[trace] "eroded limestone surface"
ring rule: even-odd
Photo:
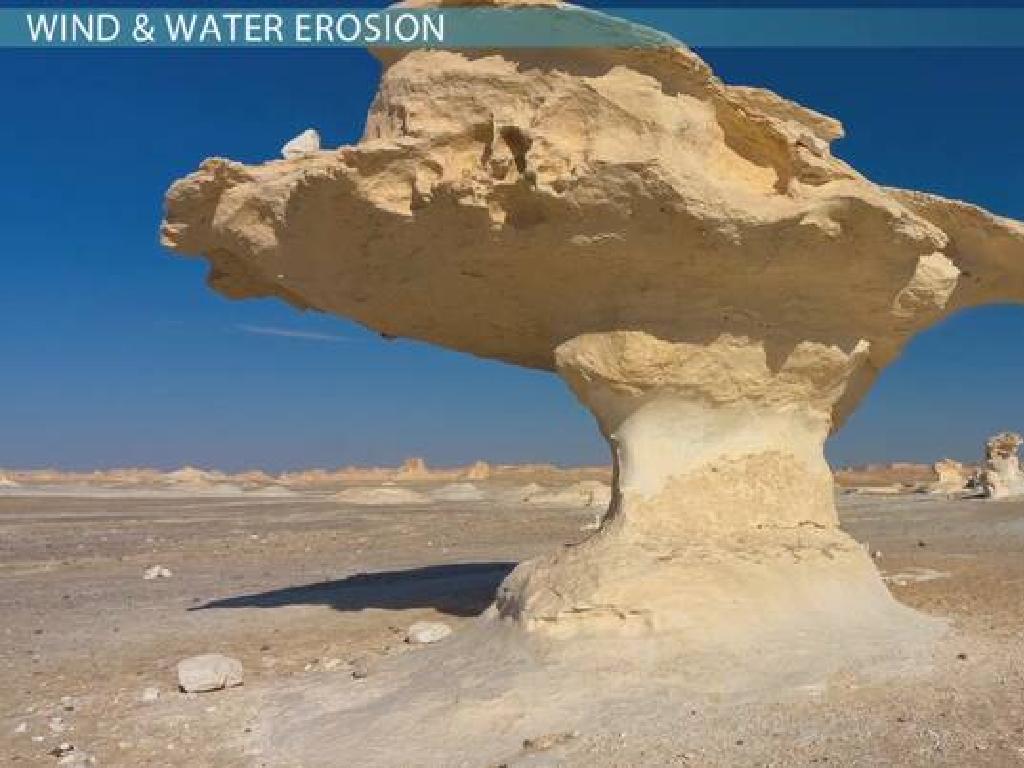
[[[992,437],[986,442],[985,463],[979,477],[979,483],[984,495],[990,498],[1004,498],[1024,495],[1024,472],[1020,469],[1018,452],[1024,440],[1020,434],[1009,432],[1003,432]]]
[[[868,557],[838,528],[822,445],[913,334],[963,306],[1024,299],[1024,226],[961,202],[877,186],[830,152],[830,144],[844,134],[839,122],[760,88],[727,85],[694,53],[682,46],[654,49],[388,52],[363,138],[355,145],[255,166],[214,158],[170,188],[162,234],[165,245],[209,260],[211,287],[232,298],[277,296],[295,305],[352,318],[386,335],[415,338],[476,355],[558,372],[593,413],[612,448],[616,476],[610,512],[591,541],[516,569],[499,594],[496,612],[536,631],[622,626],[698,632],[702,616],[754,632],[798,618],[802,627],[913,621],[888,595]]]

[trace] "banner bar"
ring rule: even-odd
[[[598,11],[576,7],[459,7],[433,8],[262,8],[0,8],[0,48],[277,48],[346,47],[483,49],[492,48],[649,47],[676,45],[674,37],[693,47],[1024,47],[1024,8],[609,8]]]

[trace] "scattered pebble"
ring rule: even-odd
[[[74,745],[67,742],[62,742],[48,753],[56,757],[61,757],[74,751]]]
[[[89,768],[96,765],[95,758],[83,752],[75,750],[65,755],[58,760],[57,765],[69,768]]]
[[[26,733],[28,727],[26,722],[21,722],[14,730],[14,734],[21,734]]]
[[[360,657],[351,661],[351,674],[354,679],[365,679],[369,674],[369,664],[367,658]]]
[[[453,632],[450,626],[441,622],[415,622],[408,630],[406,637],[406,642],[412,644],[431,644],[439,641],[450,635]]]
[[[49,721],[49,728],[52,733],[62,733],[66,731],[68,727],[66,723],[62,717],[52,717]]]
[[[144,703],[152,703],[157,701],[160,696],[160,690],[156,687],[150,686],[143,690],[140,696],[140,701]]]
[[[161,565],[153,565],[145,570],[143,576],[144,580],[151,580],[159,578],[168,578],[173,575],[171,570]]]
[[[178,683],[181,689],[187,693],[206,692],[242,685],[244,676],[241,662],[236,659],[219,654],[206,654],[188,658],[179,662],[177,666]]]

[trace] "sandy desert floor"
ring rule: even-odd
[[[594,510],[473,502],[354,508],[312,493],[283,498],[152,496],[128,493],[23,495],[7,491],[0,499],[0,765],[54,766],[58,744],[70,743],[100,766],[219,768],[273,764],[251,747],[261,705],[281,688],[310,677],[344,686],[370,685],[385,657],[433,650],[404,643],[405,629],[419,619],[438,619],[463,632],[488,603],[494,588],[515,562],[585,536]],[[865,686],[830,685],[772,700],[737,702],[708,698],[664,707],[657,717],[623,718],[614,730],[601,723],[563,735],[556,725],[529,743],[509,742],[503,760],[481,759],[478,766],[1024,766],[1024,503],[951,500],[919,494],[893,495],[841,495],[841,514],[845,528],[871,548],[898,599],[922,611],[952,618],[954,629],[935,650],[934,666],[927,674]],[[247,673],[244,687],[199,695],[178,693],[174,665],[184,656],[218,651],[241,659]],[[171,569],[173,577],[144,581],[142,571],[156,563]],[[361,766],[358,754],[337,755],[332,765]],[[149,686],[161,690],[157,701],[140,700]]]

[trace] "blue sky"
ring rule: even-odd
[[[283,142],[306,127],[317,126],[329,146],[356,140],[374,90],[378,65],[363,51],[176,51],[0,52],[0,141],[5,148],[0,200],[0,404],[0,466],[85,468],[131,465],[285,468],[395,462],[416,454],[440,465],[474,460],[600,463],[607,453],[588,416],[555,377],[403,341],[389,343],[345,320],[298,312],[274,301],[227,302],[204,287],[204,264],[170,255],[156,241],[166,185],[212,154],[253,162],[274,157]],[[1011,217],[1024,218],[1024,107],[1019,96],[1024,50],[717,50],[701,52],[726,81],[766,86],[843,120],[849,134],[833,150],[877,181],[968,199]],[[1002,428],[1024,429],[1024,308],[998,307],[966,313],[919,337],[882,379],[843,432],[828,444],[834,462],[977,456],[985,436]]]

